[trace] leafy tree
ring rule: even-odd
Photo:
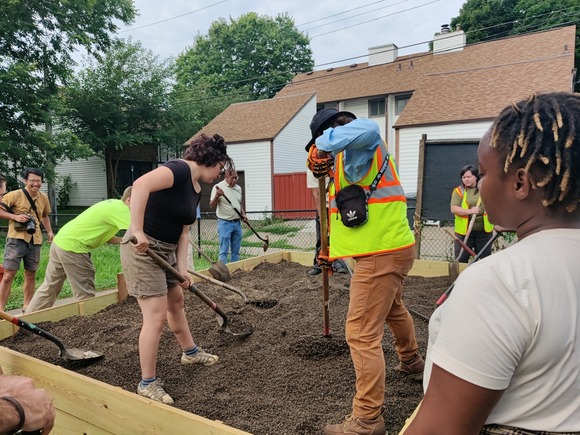
[[[62,110],[59,88],[70,78],[73,64],[72,53],[81,45],[90,53],[96,54],[106,49],[111,43],[111,34],[118,30],[117,23],[122,22],[128,24],[134,19],[135,11],[132,0],[78,0],[65,2],[41,0],[2,0],[0,20],[0,170],[12,175],[24,166],[37,166],[45,169],[49,181],[54,180],[54,165],[64,157],[73,159],[86,155],[87,151],[74,136],[62,131],[53,132],[52,118]]]
[[[71,80],[65,91],[70,112],[64,117],[64,124],[73,131],[99,155],[105,159],[107,167],[109,197],[113,196],[118,163],[123,158],[123,150],[133,146],[145,144],[158,144],[174,145],[174,139],[171,134],[178,115],[169,104],[172,87],[173,70],[169,61],[160,62],[149,50],[144,49],[139,42],[125,41],[119,40],[102,59],[87,59],[85,67],[76,77]]]
[[[183,101],[196,107],[191,110],[200,115],[199,121],[202,126],[215,116],[213,112],[220,113],[230,102],[253,100],[271,97],[298,73],[312,70],[314,65],[309,39],[296,28],[293,20],[286,14],[280,14],[274,18],[259,15],[253,11],[233,20],[230,16],[229,22],[222,18],[212,23],[207,35],[197,35],[194,39],[194,44],[177,58],[177,88]],[[205,110],[208,103],[212,104],[213,110]]]
[[[562,26],[576,24],[575,64],[576,68],[580,68],[580,5],[577,0],[468,0],[463,5],[458,16],[451,20],[452,29],[459,24],[467,34],[467,42],[472,43],[502,37]],[[576,90],[580,91],[580,83],[576,82]]]

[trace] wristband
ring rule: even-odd
[[[2,396],[4,397],[0,397],[0,399],[2,399],[10,403],[16,410],[19,416],[19,422],[17,428],[12,431],[8,433],[13,434],[20,432],[23,427],[25,422],[25,413],[23,408],[21,404],[14,398],[10,396]]]

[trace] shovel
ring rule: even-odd
[[[463,244],[458,255],[455,259],[454,262],[449,264],[449,276],[450,282],[454,282],[457,278],[459,274],[459,261],[463,253],[464,249]],[[464,238],[463,243],[466,244],[469,238],[471,232],[474,225],[477,214],[473,214],[470,219],[469,225]],[[476,207],[479,207],[481,203],[481,195],[476,203]]]
[[[215,303],[195,286],[192,283],[188,289],[205,303],[218,315],[217,320],[220,327],[220,331],[230,334],[234,336],[243,337],[247,336],[253,333],[253,328],[249,326],[245,326],[244,331],[236,332],[231,330],[228,324],[228,319],[224,311]],[[187,280],[182,274],[173,267],[164,259],[154,252],[149,248],[147,248],[146,253],[151,258],[161,267],[172,274],[179,282],[183,282]],[[131,243],[136,243],[136,239],[133,235],[130,239]]]
[[[244,303],[247,303],[247,297],[242,291],[237,288],[214,278],[209,277],[203,274],[193,270],[188,269],[188,273],[195,276],[222,287],[227,289],[239,295],[243,298]]]
[[[259,239],[264,242],[263,247],[264,252],[266,252],[269,246],[269,239],[268,235],[261,237],[251,225],[244,217],[237,208],[235,208],[227,196],[223,193],[221,194],[232,207],[234,210],[238,215],[248,226],[256,236]]]
[[[320,214],[319,218],[320,226],[321,244],[320,255],[327,257],[329,253],[328,246],[327,208],[326,199],[326,187],[325,178],[319,178],[320,206]],[[323,337],[331,338],[331,333],[329,323],[329,272],[328,267],[322,267],[323,307]]]
[[[481,251],[477,253],[469,265],[479,260],[481,256],[487,249],[499,236],[501,232],[494,230],[492,238],[485,244]],[[455,280],[440,297],[436,302],[436,305],[439,306],[446,300],[453,289],[455,284]]]
[[[213,265],[208,269],[211,275],[216,279],[222,282],[227,282],[231,280],[230,272],[226,265],[222,261],[218,260],[215,264],[190,238],[189,243],[211,264]]]
[[[188,269],[188,272],[193,275],[212,283],[232,291],[232,292],[236,293],[242,297],[245,304],[250,304],[255,306],[258,308],[270,308],[274,307],[277,303],[277,301],[272,299],[254,300],[248,300],[245,294],[239,289],[229,284],[224,283],[210,277],[201,273]]]
[[[83,361],[100,359],[103,355],[103,354],[91,351],[86,351],[79,349],[69,349],[65,348],[63,343],[55,336],[33,324],[22,320],[3,311],[0,311],[0,318],[14,324],[55,343],[60,349],[59,355],[66,360],[74,361],[85,360]]]

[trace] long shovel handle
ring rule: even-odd
[[[477,214],[473,214],[469,222],[469,225],[463,241],[466,245],[474,225]],[[456,259],[456,262],[458,262],[464,250],[463,245]],[[481,203],[481,197],[480,195],[476,204],[476,207],[479,207]]]
[[[61,355],[67,353],[67,350],[62,342],[57,337],[33,324],[20,319],[4,311],[0,311],[0,318],[14,324],[27,330],[41,337],[49,340],[56,344],[59,348],[61,352]]]
[[[448,228],[445,228],[445,230],[461,247],[463,249],[471,256],[475,257],[476,255],[474,251],[462,240],[458,237],[457,237],[453,231]]]
[[[222,195],[231,206],[238,215],[248,226],[251,230],[259,239],[268,244],[269,244],[269,240],[270,239],[261,237],[257,232],[251,225],[247,220],[244,220],[245,218],[237,208],[233,206],[232,202],[229,199],[223,192]]]
[[[244,302],[247,302],[247,297],[242,291],[235,287],[228,284],[222,282],[214,278],[190,269],[188,269],[188,272],[193,275],[212,283],[227,289],[239,295],[243,298]]]
[[[471,264],[479,260],[481,256],[487,249],[501,234],[501,232],[494,230],[493,236],[475,256],[470,264]],[[437,301],[435,305],[439,306],[448,298],[455,285],[454,281],[448,288],[440,297]]]
[[[321,178],[318,180],[319,184],[319,203],[320,215],[319,217],[320,229],[321,244],[320,255],[327,257],[329,253],[328,244],[328,228],[326,196],[326,187],[325,178]],[[323,307],[323,337],[330,337],[331,335],[329,323],[329,271],[327,267],[322,267]]]
[[[199,246],[190,239],[189,238],[189,242],[198,252],[200,254],[211,264],[213,264],[214,263],[205,252],[203,252]]]
[[[149,248],[147,248],[146,253],[151,258],[161,267],[168,271],[180,282],[188,281],[187,279],[169,263]],[[222,325],[221,325],[224,330],[227,326],[227,316],[213,301],[192,284],[191,283],[189,290],[197,296],[221,317],[223,321]],[[129,240],[134,244],[138,241],[133,235]]]

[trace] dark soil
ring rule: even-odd
[[[194,338],[199,346],[220,356],[219,362],[211,367],[179,365],[181,350],[168,328],[162,336],[158,360],[158,376],[163,379],[166,391],[174,398],[176,407],[254,434],[320,434],[325,424],[339,422],[350,412],[355,380],[354,372],[344,334],[344,324],[348,303],[348,274],[337,274],[330,276],[330,322],[332,337],[323,338],[321,275],[313,277],[307,275],[307,267],[294,263],[283,262],[278,264],[263,263],[251,272],[235,271],[230,283],[243,291],[251,303],[244,303],[239,295],[207,282],[199,283],[199,288],[226,311],[233,331],[242,330],[249,325],[254,329],[253,334],[242,339],[221,332],[213,311],[192,293],[186,291],[186,310]],[[104,358],[90,365],[81,366],[62,360],[54,343],[22,330],[16,335],[0,342],[4,346],[121,388],[134,392],[140,379],[138,352],[138,339],[141,323],[140,310],[134,298],[93,315],[69,318],[58,322],[44,322],[39,325],[61,339],[67,348],[77,348],[104,353]],[[384,345],[387,373],[387,389],[383,413],[389,434],[397,434],[422,397],[422,383],[410,381],[393,370],[398,362],[393,346],[390,331],[386,327]],[[408,277],[405,286],[405,300],[413,315],[421,351],[424,356],[427,343],[427,322],[421,315],[429,317],[437,299],[448,286],[447,277],[433,278]]]

